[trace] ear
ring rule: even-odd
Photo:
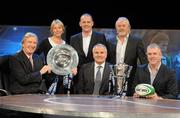
[[[79,26],[81,27],[81,22],[79,22]]]
[[[92,28],[94,26],[94,22],[92,20]]]

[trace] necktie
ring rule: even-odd
[[[29,59],[31,63],[32,66],[32,70],[34,66],[33,62],[33,59],[30,55]]]
[[[98,70],[96,74],[96,76],[94,88],[93,94],[95,95],[99,95],[99,92],[101,84],[101,70],[100,72],[101,66],[96,67],[98,68]]]

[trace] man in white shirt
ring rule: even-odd
[[[119,17],[115,24],[116,31],[117,33],[116,37],[115,42],[109,42],[108,48],[110,53],[109,54],[109,62],[113,64],[124,63],[128,65],[133,67],[131,73],[130,72],[130,77],[128,78],[127,91],[126,95],[128,96],[132,96],[133,95],[132,90],[132,83],[134,80],[135,70],[136,70],[138,59],[140,63],[143,64],[147,62],[147,60],[143,44],[141,39],[138,37],[133,36],[130,34],[131,28],[129,20],[125,17]]]

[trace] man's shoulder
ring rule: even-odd
[[[71,36],[71,39],[75,39],[80,36],[81,36],[81,32],[76,34],[75,34]]]
[[[148,64],[140,64],[136,66],[139,68],[137,69],[143,69],[147,68]]]
[[[130,34],[129,37],[130,40],[138,41],[143,39],[142,38],[138,36]]]
[[[88,62],[90,63],[86,63],[82,65],[82,69],[89,68],[90,67],[95,63],[93,62]]]

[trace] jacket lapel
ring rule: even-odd
[[[130,39],[132,39],[130,35],[129,35],[126,48],[125,51],[124,61],[125,63],[128,57],[130,53],[131,55],[130,51],[130,47],[132,47],[134,45],[132,40]]]
[[[151,84],[150,73],[148,68],[148,64],[147,64],[144,71],[145,72],[144,76],[146,77],[143,77],[147,80],[143,80],[146,82],[144,83]]]
[[[32,66],[30,61],[23,51],[21,51],[20,53],[20,57],[23,59],[20,59],[25,66],[25,67],[29,68],[27,69],[33,71]]]
[[[84,56],[85,58],[85,54],[83,50],[83,39],[82,34],[81,32],[79,36],[80,42],[76,42],[79,44],[80,50],[80,51]]]
[[[158,80],[159,82],[161,77],[162,79],[164,67],[161,63],[161,65],[154,80],[153,82],[153,86],[157,86],[156,85],[158,82]]]

